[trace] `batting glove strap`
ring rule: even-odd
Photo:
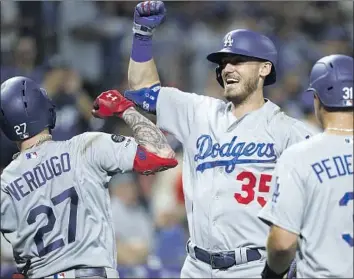
[[[288,271],[286,278],[293,279],[293,278],[297,278],[297,269],[296,260],[294,259],[291,264]]]
[[[143,36],[138,39],[144,39],[144,36],[150,37],[152,36],[155,29],[145,26],[138,24],[134,22],[133,24],[133,28],[132,29],[134,34],[138,34]]]
[[[288,270],[288,269],[282,273],[280,274],[275,273],[269,266],[267,262],[266,263],[265,268],[263,270],[261,274],[261,278],[264,279],[283,279],[286,274],[287,274]]]

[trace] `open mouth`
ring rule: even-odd
[[[239,83],[239,79],[237,78],[227,78],[225,81],[227,85]]]

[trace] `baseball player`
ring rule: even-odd
[[[297,278],[353,278],[353,201],[354,197],[353,186],[353,69],[354,61],[352,57],[341,55],[329,55],[316,62],[311,72],[308,93],[314,95],[314,105],[317,118],[323,128],[324,132],[313,137],[307,141],[294,145],[285,151],[277,164],[272,185],[273,197],[259,214],[260,218],[271,225],[267,243],[267,263],[262,275],[263,278],[282,278],[296,254]]]
[[[51,141],[51,131],[55,126],[55,108],[45,91],[30,79],[23,77],[14,77],[1,84],[1,94],[0,126],[6,136],[17,143],[20,151],[5,169],[1,175],[1,231],[6,239],[12,244],[14,256],[19,273],[15,274],[13,278],[77,278],[84,277],[107,278],[117,278],[115,242],[108,190],[105,186],[109,175],[132,170],[144,174],[148,174],[174,167],[178,164],[173,153],[162,133],[148,120],[141,115],[133,108],[134,104],[126,99],[117,91],[104,92],[95,100],[93,114],[97,117],[119,116],[133,129],[134,138],[97,132],[88,132],[77,136],[67,141]]]
[[[268,227],[257,218],[258,211],[266,204],[271,178],[276,161],[285,148],[308,137],[311,133],[304,124],[283,114],[279,107],[263,97],[263,86],[275,83],[277,51],[271,40],[265,36],[249,30],[235,30],[227,33],[222,42],[222,49],[207,56],[208,60],[219,65],[216,70],[217,80],[224,89],[224,96],[229,102],[196,94],[183,92],[176,88],[160,87],[160,81],[152,54],[152,35],[155,28],[165,20],[165,10],[164,3],[159,1],[148,1],[137,4],[134,15],[133,43],[128,73],[129,84],[133,90],[126,92],[125,96],[147,111],[156,114],[158,127],[172,134],[182,143],[184,148],[183,167],[183,183],[190,238],[187,244],[188,255],[181,272],[182,278],[245,277],[252,278],[259,277],[265,262],[265,247]]]

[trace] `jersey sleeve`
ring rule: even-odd
[[[300,142],[309,138],[317,133],[313,128],[306,124],[300,121],[296,120],[291,127],[287,135],[287,137],[285,143],[284,149],[287,148],[292,145]]]
[[[306,196],[304,192],[303,182],[299,174],[295,168],[291,166],[291,163],[287,163],[286,158],[281,158],[276,166],[271,185],[271,190],[272,194],[270,199],[262,210],[259,212],[258,217],[268,225],[273,224],[295,234],[300,234],[304,215],[304,210],[306,202]]]
[[[17,228],[17,217],[13,201],[8,193],[1,188],[1,221],[0,223],[1,233],[9,233],[14,232]],[[6,184],[5,183],[1,178],[1,185],[2,185]]]
[[[86,160],[94,167],[100,168],[107,172],[115,173],[119,172],[132,171],[137,148],[137,144],[134,138],[120,135],[110,134],[98,132],[88,132],[80,135],[81,138],[79,142],[80,146],[79,150],[82,152]]]
[[[161,87],[161,89],[158,96],[156,109],[157,121],[157,126],[161,129],[166,131],[175,136],[180,142],[184,142],[187,137],[193,128],[193,126],[196,121],[197,109],[206,109],[201,105],[208,97],[199,95],[194,93],[187,93],[171,87]]]

